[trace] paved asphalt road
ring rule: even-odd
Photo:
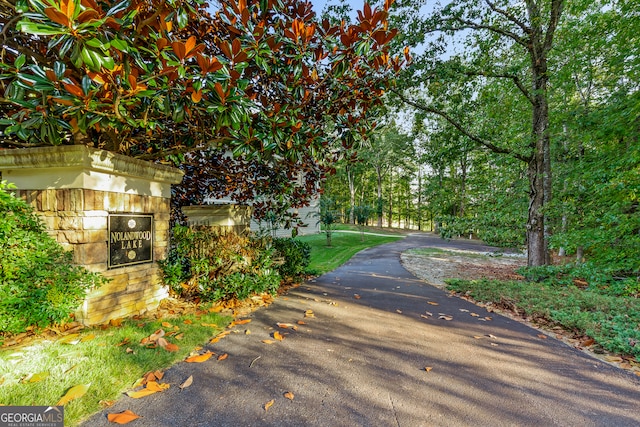
[[[408,248],[430,246],[484,249],[472,243],[447,242],[425,234],[414,234],[401,241],[362,251],[345,265],[278,298],[274,304],[250,314],[251,323],[233,328],[235,332],[207,348],[219,354],[229,353],[227,360],[177,364],[166,372],[163,381],[171,384],[171,389],[138,400],[124,396],[115,405],[87,420],[83,426],[109,426],[105,415],[128,409],[144,417],[128,425],[156,427],[232,426],[640,426],[640,378],[585,355],[554,339],[539,339],[540,332],[445,293],[415,278],[400,265],[399,254]],[[286,338],[273,344],[261,343],[278,329]],[[293,323],[305,321],[296,331],[277,328],[276,322]],[[178,385],[192,375],[194,384],[180,392]],[[293,401],[284,397],[285,392],[293,393]],[[312,310],[315,317],[305,317],[306,310]],[[266,411],[263,406],[273,399],[274,403]]]

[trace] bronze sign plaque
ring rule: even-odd
[[[120,267],[135,264],[153,262],[153,215],[149,214],[110,214],[108,217],[108,245],[109,251],[108,268]]]

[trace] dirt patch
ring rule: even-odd
[[[401,261],[404,268],[421,279],[439,288],[445,288],[444,280],[450,278],[456,278],[469,280],[482,278],[504,280],[518,280],[523,278],[515,271],[526,264],[526,259],[521,256],[512,256],[506,255],[494,256],[486,253],[465,251],[455,251],[437,252],[425,254],[414,251],[407,251],[401,255]]]

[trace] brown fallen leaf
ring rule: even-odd
[[[181,391],[185,388],[186,388],[192,385],[193,381],[193,377],[192,375],[188,377],[179,387]]]
[[[294,400],[294,394],[292,392],[288,391],[283,394],[284,397],[290,400]]]
[[[305,324],[307,323],[302,320],[298,320],[297,323],[299,325],[307,325]]]
[[[164,327],[168,328],[172,328],[174,326],[168,322],[163,322],[160,324]]]
[[[120,413],[116,413],[108,414],[107,418],[109,422],[120,424],[126,424],[136,419],[140,418],[140,416],[136,414],[129,410],[126,410]]]
[[[547,339],[548,337],[546,335],[542,334],[538,334],[537,337],[541,339]]]
[[[593,345],[595,342],[595,340],[591,338],[585,340],[580,344],[583,346],[587,347]]]
[[[228,354],[226,353],[219,355],[217,358],[218,361],[220,361],[224,360],[228,358]]]
[[[429,372],[434,368],[430,366],[426,367],[423,369],[427,372]]]
[[[439,318],[440,319],[444,320],[449,321],[453,320],[453,316],[449,315],[440,315]]]
[[[273,399],[268,402],[264,404],[264,410],[267,411],[272,407],[275,402],[275,400]]]
[[[275,324],[282,329],[291,329],[296,330],[298,329],[297,326],[289,323],[280,323],[280,322]]]
[[[275,331],[272,335],[275,340],[282,341],[284,338],[283,334],[282,336],[278,331]]]
[[[483,338],[483,336],[473,336],[474,339],[479,339]]]
[[[267,344],[271,344],[275,343],[275,341],[267,339],[263,340],[260,342]]]
[[[309,317],[310,318],[315,317],[313,310],[309,310],[311,309],[305,311],[305,317]]]
[[[492,334],[491,334],[486,335],[490,338],[494,339],[498,339],[497,336],[496,336]]]
[[[65,405],[69,402],[73,400],[77,399],[81,397],[89,390],[90,384],[80,384],[82,385],[77,385],[69,389],[65,395],[59,400],[56,406],[60,406]]]
[[[185,362],[192,363],[200,363],[205,361],[209,359],[213,354],[212,352],[208,351],[202,354],[192,356],[185,359]]]
[[[109,321],[109,325],[113,327],[120,327],[122,324],[123,320],[122,318],[118,318],[116,319],[112,319]]]
[[[426,302],[430,305],[437,306],[440,304],[437,302],[431,301]]]
[[[354,299],[359,299],[362,297],[358,294],[354,294]]]
[[[232,321],[230,325],[228,326],[231,327],[237,325],[243,325],[251,322],[251,319],[244,319],[240,320],[236,320]]]
[[[179,347],[175,344],[171,343],[167,343],[163,348],[167,351],[171,352],[175,352],[179,351]]]
[[[470,316],[475,317],[480,317],[480,315],[476,313],[472,313],[474,312],[470,313]]]
[[[113,406],[116,402],[116,400],[100,400],[99,403],[100,406],[104,407],[108,407]]]
[[[185,324],[192,324],[193,322],[193,321],[189,319],[186,319],[182,322]]]

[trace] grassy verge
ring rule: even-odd
[[[69,334],[54,341],[46,340],[36,340],[26,345],[5,349],[0,354],[0,405],[27,405],[54,406],[71,387],[82,384],[90,384],[88,391],[81,397],[65,405],[65,425],[75,425],[85,418],[101,409],[105,402],[117,399],[147,372],[164,369],[184,358],[197,347],[219,332],[228,325],[231,319],[211,312],[204,312],[161,320],[125,320],[120,325],[102,329],[84,329],[78,334]],[[161,348],[146,348],[138,343],[161,328],[165,331],[167,340],[180,348],[172,353]]]
[[[332,235],[332,246],[328,248],[325,234],[317,234],[298,237],[298,239],[308,243],[311,247],[311,257],[310,264],[308,268],[309,273],[316,275],[320,275],[333,270],[343,264],[358,252],[366,248],[396,241],[403,237],[395,235],[381,236],[364,235],[364,241],[361,240],[361,235],[348,233],[344,234],[336,233]]]
[[[468,280],[451,279],[446,281],[449,289],[466,294],[477,301],[494,303],[499,306],[515,308],[522,314],[529,317],[542,319],[578,335],[592,338],[596,345],[608,352],[632,356],[640,360],[640,298],[604,295],[572,286],[554,286],[547,284],[518,281]]]

